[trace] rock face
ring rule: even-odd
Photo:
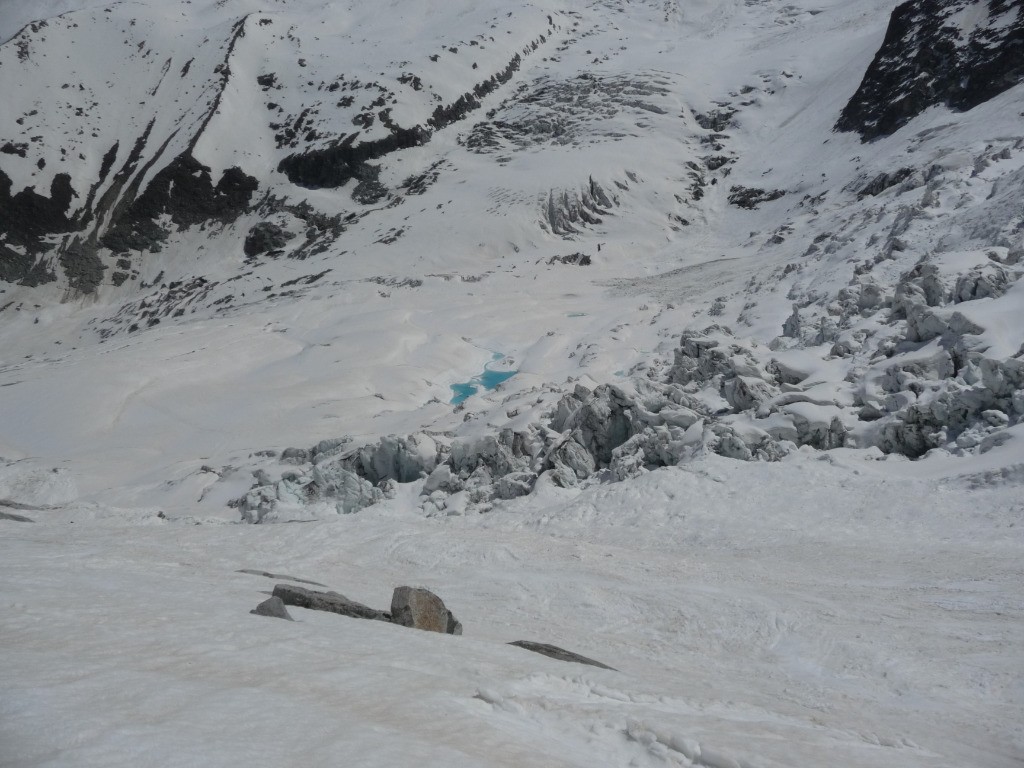
[[[786,194],[784,190],[769,190],[740,186],[731,187],[728,198],[729,203],[738,207],[750,210],[757,209],[759,205],[779,199]]]
[[[281,598],[277,596],[272,597],[261,603],[254,609],[249,612],[256,615],[286,619],[290,621],[294,620],[289,614],[285,605]]]
[[[836,126],[836,130],[858,132],[864,141],[890,135],[929,107],[941,104],[958,111],[966,111],[996,96],[1024,80],[1024,6],[1013,0],[909,0],[893,11],[885,38],[857,91],[844,109]],[[961,23],[978,6],[986,6],[985,19],[968,31]]]
[[[426,589],[404,586],[394,589],[391,606],[391,621],[396,624],[428,631],[458,635],[462,635],[462,625],[446,607],[443,601],[438,596]]]
[[[614,668],[597,661],[553,645],[528,641],[515,641],[508,644],[518,647],[562,661],[576,663],[584,664],[614,671]]]
[[[78,194],[72,189],[70,175],[59,174],[52,180],[49,197],[37,193],[34,189],[25,189],[12,195],[12,182],[9,176],[0,169],[0,233],[5,233],[4,241],[0,246],[0,281],[36,286],[54,280],[54,274],[37,259],[47,248],[46,235],[68,232],[75,227],[68,216],[72,200]]]
[[[251,257],[266,253],[272,253],[284,248],[293,235],[284,230],[280,225],[269,222],[261,222],[254,225],[249,231],[243,245],[243,250],[246,255]]]
[[[280,599],[284,604],[311,609],[331,612],[350,617],[376,620],[389,621],[390,617],[384,612],[373,609],[349,599],[343,595],[336,592],[321,592],[290,585],[279,584],[274,587],[273,596]]]
[[[0,52],[4,106],[0,124],[0,281],[32,286],[61,281],[76,295],[94,294],[102,285],[146,287],[141,266],[155,253],[180,247],[179,233],[192,228],[217,243],[216,254],[244,247],[248,256],[285,249],[274,232],[252,230],[253,219],[286,209],[304,224],[305,241],[288,252],[297,260],[332,243],[336,236],[320,237],[318,223],[337,215],[321,213],[289,190],[285,204],[274,167],[293,185],[314,189],[351,185],[350,199],[366,207],[389,201],[393,194],[381,181],[382,162],[403,150],[426,145],[437,131],[479,111],[483,99],[508,85],[523,62],[562,27],[552,14],[530,22],[530,39],[501,41],[502,53],[482,70],[465,52],[441,81],[458,87],[447,100],[434,99],[435,60],[413,55],[387,72],[354,64],[341,74],[334,45],[311,34],[281,36],[268,15],[219,3],[192,19],[188,7],[169,24],[160,16],[166,4],[144,2],[95,15],[83,8],[25,26]],[[301,1],[276,10],[279,25],[318,31],[333,13]],[[233,110],[222,109],[225,97],[240,108],[256,134],[238,131]],[[210,159],[238,154],[242,165],[211,167]],[[446,31],[439,31],[438,46],[445,41],[445,58],[459,53]],[[255,72],[238,64],[255,50],[263,63]],[[420,43],[417,31],[392,43],[403,48]],[[272,142],[242,146],[252,135],[266,135]],[[41,59],[55,60],[59,50],[60,66],[40,69]],[[305,94],[308,82],[320,82],[322,87]],[[116,109],[127,102],[136,105],[127,114]],[[416,59],[424,68],[409,71]],[[374,212],[357,211],[352,219]]]

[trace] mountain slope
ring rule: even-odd
[[[260,764],[457,765],[1015,765],[1021,753],[1020,631],[1024,281],[1024,92],[1019,69],[1020,3],[946,0],[474,2],[58,2],[0,47],[0,548],[8,599],[2,677],[12,682],[0,729],[12,765]],[[295,574],[383,606],[391,587],[410,582],[436,587],[467,627],[465,638],[438,638],[303,612],[294,626],[246,613],[273,584],[239,569]],[[505,646],[520,639],[559,643],[621,670],[585,672]],[[23,18],[27,4],[0,0],[0,22]]]
[[[995,59],[949,58],[944,83],[968,65],[1001,68],[1004,86],[1012,83],[1015,7],[996,5],[972,15],[953,2],[944,23],[922,5],[896,8],[887,33],[877,13],[886,3],[802,8],[776,4],[636,5],[626,13],[596,3],[581,12],[554,3],[501,12],[485,5],[454,6],[443,15],[406,2],[374,7],[292,3],[266,13],[239,1],[149,12],[144,5],[86,9],[28,27],[3,47],[6,289],[10,384],[4,408],[24,426],[12,433],[10,454],[82,456],[89,475],[111,472],[100,443],[131,457],[115,463],[114,486],[145,477],[155,457],[192,472],[209,461],[268,471],[272,488],[252,498],[280,495],[281,466],[245,458],[254,451],[344,439],[351,449],[426,429],[438,453],[425,463],[452,467],[453,440],[521,433],[513,462],[497,470],[474,459],[455,472],[466,477],[475,461],[500,475],[516,469],[530,485],[560,462],[556,450],[590,455],[571,474],[611,469],[616,477],[667,464],[707,449],[740,458],[778,458],[799,445],[872,447],[917,458],[931,450],[971,454],[1009,437],[1020,415],[1021,339],[1003,319],[1013,315],[1020,267],[1018,87],[958,114],[931,110],[914,125],[865,147],[846,134],[832,134],[836,116],[887,101],[917,103],[913,73],[882,74],[900,61],[898,36],[994,41]],[[470,387],[496,354],[509,378],[506,402],[480,394],[455,411],[449,384]],[[576,447],[558,449],[594,408],[622,408],[628,424],[571,440]],[[350,451],[338,469],[374,484],[389,473],[367,472]],[[61,371],[82,371],[88,384],[68,398]],[[595,385],[616,385],[570,419]],[[50,340],[46,363],[37,360],[40,331]],[[500,493],[492,480],[474,495],[484,499]]]

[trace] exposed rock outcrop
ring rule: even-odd
[[[250,257],[282,250],[294,236],[279,225],[271,222],[260,222],[251,227],[243,244],[243,252]]]
[[[1012,0],[908,0],[893,11],[884,40],[857,91],[843,110],[836,126],[836,130],[858,132],[864,141],[892,134],[929,107],[941,104],[958,111],[966,111],[987,101],[1024,80],[1024,6]],[[972,28],[962,29],[958,18],[971,13],[980,5],[984,6],[985,19]]]

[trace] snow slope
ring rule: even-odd
[[[0,568],[4,569],[0,765],[399,765],[1012,766],[1024,756],[1021,496],[1023,411],[1024,87],[1012,81],[962,112],[949,94],[909,91],[925,58],[893,55],[890,0],[455,3],[251,2],[0,3],[0,130]],[[315,580],[371,605],[384,605],[396,584],[425,584],[441,594],[466,627],[464,637],[435,636],[296,609],[295,625],[247,614],[274,582],[236,571],[248,567]],[[921,0],[898,33],[959,50],[950,67],[987,67],[1011,48],[1024,9],[1007,2],[940,3],[957,25],[937,26]],[[855,93],[862,106],[911,94],[898,129],[880,136],[833,130]],[[571,666],[504,645],[518,639],[555,643],[608,663],[619,672]],[[452,385],[474,381],[491,365],[515,375],[454,405]]]
[[[1020,496],[1005,486],[972,488],[963,480],[906,479],[886,464],[847,450],[826,462],[806,456],[780,464],[749,465],[718,457],[572,496],[563,491],[528,497],[490,515],[425,520],[407,501],[390,502],[331,522],[285,526],[244,526],[165,520],[148,511],[80,505],[34,513],[39,523],[4,525],[5,641],[2,740],[6,765],[415,765],[518,766],[669,765],[1013,766],[1022,754]],[[449,637],[294,608],[295,624],[247,614],[276,582],[236,571],[247,567],[316,580],[372,605],[386,604],[393,585],[412,581],[436,588],[465,624],[465,636]],[[618,669],[609,671],[558,662],[503,644],[517,639],[539,639],[572,648]]]

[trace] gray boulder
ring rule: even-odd
[[[387,621],[391,620],[387,614],[351,600],[338,592],[320,592],[292,585],[278,584],[273,591],[273,596],[279,598],[286,604],[316,610],[331,612],[350,617]]]
[[[289,614],[285,604],[279,596],[273,596],[261,603],[249,613],[257,615],[285,619],[291,621],[295,620]]]
[[[427,589],[402,586],[394,590],[391,606],[391,622],[399,625],[429,631],[458,635],[462,635],[462,627],[438,596]]]

